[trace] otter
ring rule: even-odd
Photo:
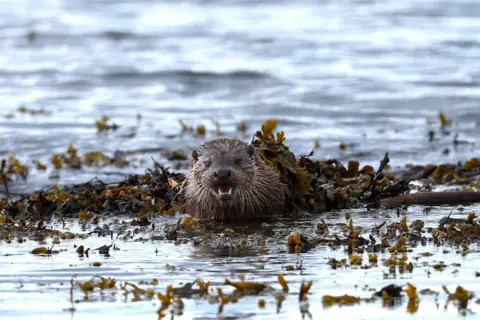
[[[286,185],[282,183],[274,168],[265,163],[256,151],[254,146],[235,138],[220,138],[211,141],[205,142],[192,152],[190,160],[190,171],[182,187],[185,201],[185,212],[197,218],[203,219],[230,220],[250,218],[271,215],[285,207],[285,197]]]

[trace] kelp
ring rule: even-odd
[[[141,283],[125,282],[117,282],[113,279],[96,277],[86,281],[72,282],[72,297],[75,290],[79,291],[84,300],[75,300],[75,303],[94,302],[102,296],[105,290],[122,292],[131,301],[160,301],[155,308],[160,318],[174,310],[183,308],[183,298],[202,300],[218,304],[218,312],[221,313],[231,304],[252,295],[257,299],[259,309],[269,305],[274,299],[279,310],[283,301],[288,299],[298,301],[301,311],[308,314],[309,294],[312,290],[313,282],[303,278],[292,281],[298,274],[302,275],[302,267],[285,266],[286,276],[282,273],[276,274],[277,282],[266,279],[246,279],[242,275],[237,282],[226,278],[224,282],[218,281],[204,281],[197,278],[195,271],[186,269],[191,280],[176,288],[166,284],[166,290],[159,291],[157,279]],[[425,263],[417,259],[429,260],[431,253],[421,253],[415,257],[409,256],[409,249],[416,247],[417,237],[410,234],[418,228],[418,236],[428,235],[436,229],[426,228],[416,220],[410,222],[405,216],[396,218],[391,224],[383,223],[378,225],[362,226],[355,222],[356,214],[353,210],[344,216],[349,219],[343,224],[337,221],[323,222],[326,227],[322,237],[337,236],[338,240],[328,244],[334,247],[331,254],[348,254],[347,259],[331,259],[329,263],[333,269],[352,269],[386,268],[393,278],[396,273],[412,272],[413,262],[421,273],[425,267],[432,268],[437,274],[449,266],[442,263]],[[418,290],[410,281],[401,286],[396,280],[394,284],[388,285],[372,295],[353,296],[349,294],[337,295],[323,295],[321,298],[324,309],[334,306],[350,307],[363,303],[381,302],[387,308],[404,304],[406,312],[414,314],[421,308],[419,293],[423,295],[426,289]],[[443,218],[439,222],[445,235],[442,242],[448,239],[465,240],[468,235],[456,232],[455,226],[462,223],[474,227],[478,224],[475,212],[464,212],[465,219]],[[79,256],[88,255],[88,250],[81,245],[72,249],[54,251],[52,247],[41,246],[31,251],[32,259],[45,259],[54,254]],[[474,294],[460,287],[453,293],[446,291],[448,300],[458,304],[460,310],[465,310]],[[308,240],[299,231],[284,235],[286,252],[291,245],[303,247],[308,243],[313,245],[319,243],[313,239]],[[199,222],[191,217],[180,217],[176,223],[176,231],[192,228]],[[88,212],[78,212],[78,221],[92,223],[95,218]],[[144,224],[144,232],[151,223],[147,216],[139,216],[128,225],[133,226],[133,221]],[[92,247],[91,251],[98,250],[100,254],[108,255],[108,249],[115,250],[115,244],[102,246],[98,248]],[[100,262],[92,260],[89,264],[100,272],[104,266],[108,266],[108,259]],[[220,234],[231,236],[236,233],[233,229],[223,226]],[[79,235],[69,233],[58,234],[59,238],[78,239]],[[212,241],[213,234],[205,234],[205,244],[216,246]],[[182,267],[166,264],[167,271],[177,271]],[[45,229],[45,224],[31,225],[28,229]],[[371,253],[383,244],[385,238],[385,246],[378,250],[388,255]],[[360,254],[355,254],[362,248],[368,255],[368,261]],[[8,229],[12,221],[4,217],[4,228]],[[370,232],[369,241],[361,237],[366,232]],[[342,246],[344,251],[336,250],[335,246]],[[293,276],[288,285],[285,278]],[[58,231],[52,230],[50,234],[55,235]],[[301,250],[294,253],[301,256]],[[464,250],[467,246],[459,246]],[[191,243],[196,243],[192,238]]]
[[[117,124],[113,123],[110,124],[110,119],[108,116],[104,115],[102,115],[100,119],[95,121],[95,125],[97,129],[97,132],[100,133],[108,132],[110,130],[116,131],[119,127]]]
[[[446,179],[451,183],[463,184],[468,182],[473,189],[472,180],[479,184],[480,178],[480,160],[475,158],[458,165],[421,166],[407,166],[403,171],[387,173],[389,159],[387,153],[376,170],[368,165],[361,167],[357,161],[350,160],[346,166],[334,159],[324,160],[315,160],[313,151],[307,155],[295,156],[286,144],[286,137],[284,131],[275,132],[277,121],[272,118],[264,122],[260,130],[255,133],[252,143],[265,162],[277,171],[282,182],[286,185],[287,195],[284,213],[304,212],[317,213],[340,209],[365,207],[369,208],[379,206],[379,200],[409,192],[409,181],[416,180],[445,183]],[[52,186],[50,190],[43,190],[10,199],[0,200],[0,208],[2,214],[13,219],[28,218],[46,219],[55,214],[60,217],[78,217],[80,212],[86,212],[94,216],[115,213],[149,217],[160,214],[172,215],[183,210],[181,186],[185,178],[183,174],[170,172],[166,167],[154,162],[154,168],[146,170],[145,174],[129,175],[119,182],[107,184],[97,179],[77,185],[62,187]],[[103,167],[108,166],[126,167],[131,164],[125,159],[125,153],[116,153],[112,158],[98,151],[81,154],[73,145],[69,145],[65,153],[54,154],[51,158],[51,163],[57,171],[63,168],[80,169],[85,166]],[[22,163],[13,156],[1,162],[0,179],[8,197],[8,183],[14,182],[15,178],[27,179],[31,167]],[[186,161],[185,152],[177,150],[167,158],[177,161]],[[46,165],[39,162],[33,162],[38,170],[46,170]],[[185,130],[202,133],[203,129],[196,130],[184,124]],[[326,233],[325,226],[319,225],[318,233]],[[402,232],[408,232],[407,226],[401,226]],[[109,119],[104,117],[99,122],[107,123]]]
[[[78,281],[70,280],[70,298],[71,306],[70,311],[75,312],[75,304],[92,303],[102,298],[105,292],[110,292],[114,298],[116,292],[122,292],[122,298],[125,302],[130,297],[131,302],[159,300],[160,306],[155,310],[159,319],[165,318],[168,312],[177,315],[182,315],[184,305],[183,299],[195,299],[197,306],[203,302],[211,304],[218,304],[218,316],[223,313],[225,305],[235,303],[248,296],[242,290],[234,289],[231,293],[227,293],[219,286],[208,295],[209,280],[206,284],[198,279],[192,283],[187,283],[182,287],[174,287],[170,284],[160,284],[159,280],[155,278],[150,281],[141,281],[137,283],[129,281],[118,281],[114,278],[101,276],[96,276],[87,281]],[[329,295],[322,295],[322,303],[324,310],[334,306],[353,307],[363,303],[373,304],[380,300],[385,308],[402,305],[406,302],[406,312],[412,314],[418,311],[420,303],[419,291],[422,295],[432,294],[438,297],[437,293],[428,288],[418,291],[416,286],[407,281],[404,286],[390,284],[371,294],[364,297],[360,297],[347,294],[337,296]],[[457,286],[455,292],[451,293],[446,286],[443,286],[447,304],[451,301],[457,304],[460,314],[465,313],[469,302],[474,296],[472,292],[465,289],[461,286]],[[280,291],[272,287],[269,292],[260,291],[252,293],[259,296],[257,305],[259,309],[265,308],[267,301],[274,299],[277,303],[277,312],[279,312],[283,301],[288,297],[285,290]],[[302,281],[298,289],[298,301],[302,314],[309,314],[308,307],[308,293],[314,281]],[[75,298],[77,290],[83,295],[83,299]],[[165,290],[160,290],[159,285],[165,286]],[[201,289],[194,288],[195,285]],[[263,292],[263,296],[258,295]]]
[[[287,187],[287,211],[292,212],[296,210],[301,210],[314,213],[319,213],[336,209],[359,207],[366,200],[360,198],[365,192],[369,188],[374,184],[368,203],[375,199],[400,194],[408,189],[403,180],[398,179],[393,175],[384,175],[382,171],[388,162],[388,156],[383,161],[376,175],[373,175],[373,168],[365,165],[361,170],[358,161],[349,161],[347,167],[335,159],[327,160],[312,160],[313,153],[296,157],[285,143],[286,137],[283,131],[273,133],[278,123],[273,119],[265,121],[260,130],[256,132],[252,143],[265,162],[277,170],[280,176],[281,180]],[[376,188],[378,184],[382,189]]]
[[[77,217],[81,219],[88,219],[94,215],[113,214],[126,214],[140,217],[144,214],[147,218],[157,214],[170,214],[180,207],[181,203],[173,201],[176,195],[175,187],[169,182],[173,180],[180,184],[184,179],[184,175],[169,173],[165,167],[157,167],[141,175],[129,175],[122,181],[113,185],[105,183],[97,179],[81,184],[66,187],[62,189],[54,185],[48,190],[34,192],[33,194],[20,197],[3,204],[3,213],[12,219],[39,219],[48,220],[54,215],[61,218],[66,217]]]
[[[0,166],[0,183],[6,185],[14,179],[19,179],[26,180],[29,173],[30,169],[27,165],[21,163],[15,156],[11,155],[8,159],[2,159]],[[43,165],[39,166],[43,169]]]
[[[113,166],[122,168],[128,165],[129,163],[123,156],[121,153],[116,153],[114,157],[110,157],[103,153],[99,151],[95,151],[86,153],[82,155],[78,155],[78,151],[71,143],[67,149],[65,153],[54,154],[51,158],[51,163],[53,164],[54,168],[58,170],[63,168],[64,166],[73,169],[80,169],[84,166],[91,167],[98,167]]]

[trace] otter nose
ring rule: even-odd
[[[232,171],[229,169],[222,169],[215,171],[215,173],[214,174],[217,180],[217,181],[221,181],[223,182],[227,181],[231,178],[232,174]]]

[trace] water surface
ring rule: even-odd
[[[408,246],[413,250],[406,255],[415,268],[410,272],[392,274],[383,262],[391,256],[387,251],[378,254],[378,264],[371,266],[366,253],[362,255],[364,268],[349,266],[332,269],[328,262],[333,258],[340,260],[348,257],[345,246],[320,245],[305,253],[288,253],[286,236],[293,231],[299,231],[311,240],[320,236],[315,233],[316,224],[322,219],[328,224],[331,234],[327,238],[333,239],[333,233],[342,237],[343,226],[346,221],[343,213],[333,213],[294,221],[283,219],[269,222],[269,226],[259,223],[247,225],[224,225],[234,229],[237,233],[225,235],[229,240],[194,245],[186,234],[179,233],[179,242],[151,239],[162,232],[151,232],[151,227],[127,229],[137,231],[124,239],[125,232],[114,242],[120,250],[111,250],[109,256],[102,255],[93,249],[113,243],[110,238],[93,235],[86,239],[65,240],[54,248],[61,252],[48,257],[31,255],[30,251],[41,244],[28,239],[25,243],[2,243],[0,265],[0,301],[2,318],[20,319],[34,317],[40,319],[89,319],[93,316],[111,319],[124,318],[154,319],[160,304],[158,300],[133,302],[131,294],[126,298],[121,290],[106,290],[103,294],[96,288],[87,302],[78,286],[74,291],[75,312],[70,313],[70,279],[86,281],[95,276],[113,277],[118,281],[117,286],[126,281],[137,284],[141,281],[159,280],[155,290],[164,293],[167,285],[180,287],[199,278],[212,282],[211,296],[217,296],[216,288],[222,288],[227,294],[232,288],[224,285],[225,278],[237,281],[242,273],[248,281],[255,281],[275,287],[276,292],[244,297],[235,304],[226,304],[222,313],[218,314],[219,303],[192,296],[183,297],[184,313],[179,319],[199,319],[219,317],[245,319],[299,319],[302,315],[298,298],[301,281],[313,281],[308,298],[308,309],[313,319],[329,319],[335,317],[354,317],[360,319],[408,319],[412,317],[426,319],[452,319],[460,315],[454,303],[446,304],[447,298],[441,287],[445,284],[452,293],[459,284],[478,295],[480,288],[477,278],[479,253],[478,244],[471,244],[467,256],[456,252],[462,249],[456,245],[436,247],[432,244]],[[414,284],[418,290],[429,289],[439,292],[438,296],[420,295],[419,309],[413,316],[406,312],[406,299],[391,307],[382,307],[382,300],[350,306],[325,308],[322,304],[322,296],[348,294],[368,299],[373,293],[390,284],[405,286],[407,282]],[[370,228],[384,220],[389,224],[401,220],[394,211],[365,212],[356,210],[352,214],[354,224],[365,228],[362,236],[368,238]],[[407,213],[409,223],[416,219],[424,220],[427,227],[437,227],[439,218],[449,214],[453,209],[437,207],[426,215],[419,207],[411,207]],[[276,279],[278,273],[284,273],[290,290],[277,314],[275,295],[282,289]],[[75,221],[67,220],[66,230],[83,234],[94,230],[94,226],[88,226],[83,232]],[[469,302],[467,315],[473,318],[480,312],[480,306],[474,299]],[[91,248],[89,257],[78,257],[74,245]],[[172,223],[176,219],[158,218],[153,220],[158,231],[164,223]],[[443,271],[437,271],[433,266],[442,262],[446,265]],[[267,303],[264,309],[258,307],[258,301],[262,297]],[[451,217],[463,217],[462,213],[456,210]],[[480,209],[475,206],[465,208],[466,212]],[[266,245],[258,245],[258,239],[266,239]],[[111,224],[111,219],[101,219],[101,223]],[[242,239],[248,241],[245,246],[238,245]],[[102,262],[100,267],[93,266],[93,262]],[[423,257],[424,252],[429,252],[433,256]],[[54,223],[50,226],[57,228],[62,225]],[[287,271],[286,266],[294,266],[293,270]]]
[[[71,142],[83,152],[95,150],[109,151],[145,148],[193,148],[204,140],[190,135],[178,136],[180,118],[190,125],[207,124],[207,139],[216,137],[212,118],[219,122],[223,133],[248,140],[265,119],[274,117],[280,121],[279,129],[286,131],[287,141],[295,153],[309,154],[317,139],[320,143],[316,158],[356,159],[376,165],[386,151],[390,152],[393,165],[464,160],[478,153],[479,121],[478,89],[480,70],[477,62],[480,51],[480,7],[476,1],[306,1],[283,3],[272,1],[47,1],[0,1],[0,94],[2,101],[0,124],[0,154],[14,153],[23,158],[48,159],[53,152],[64,151]],[[431,128],[438,133],[439,124],[427,125],[427,118],[436,119],[441,110],[456,121],[449,136],[437,134],[433,143],[428,143],[428,132]],[[120,131],[107,137],[97,136],[93,122],[104,113],[122,127]],[[2,117],[13,113],[22,104],[34,109],[46,108],[52,115]],[[235,129],[241,120],[247,121],[249,128],[244,136]],[[455,133],[459,139],[472,144],[453,146]],[[132,132],[136,127],[136,137],[130,138],[121,137]],[[337,146],[342,142],[349,146],[342,152]],[[451,150],[447,156],[441,153],[447,146]],[[139,112],[143,116],[139,124],[136,117]],[[159,154],[153,154],[157,159],[166,162]],[[84,181],[88,176],[75,174]]]

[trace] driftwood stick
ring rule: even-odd
[[[381,206],[387,208],[393,208],[400,207],[404,205],[422,205],[426,206],[447,205],[465,205],[473,203],[480,203],[480,192],[452,191],[448,191],[444,192],[423,192],[403,195],[384,199],[381,200]]]
[[[371,180],[368,186],[360,193],[359,198],[367,202],[371,202],[377,195],[378,192],[376,190],[376,184],[381,174],[385,167],[389,162],[390,161],[389,157],[387,153],[389,152],[385,153],[384,157],[381,161],[378,169],[375,175],[372,175]],[[364,199],[364,193],[370,189],[371,187],[371,192],[367,199]]]

